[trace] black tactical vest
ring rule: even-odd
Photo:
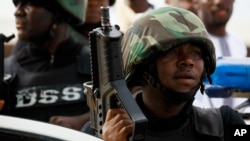
[[[48,121],[51,116],[56,115],[78,115],[89,111],[86,100],[86,97],[83,92],[83,83],[91,80],[90,73],[89,47],[83,47],[80,51],[75,57],[77,61],[70,63],[70,64],[59,69],[54,69],[50,71],[34,72],[30,72],[24,69],[17,63],[16,58],[12,56],[5,61],[5,73],[10,73],[13,78],[10,86],[12,90],[10,93],[12,95],[8,100],[12,108],[11,109],[8,114],[15,116],[33,119],[43,121]]]
[[[193,110],[193,116],[188,120],[186,122],[183,126],[173,131],[169,132],[163,132],[159,133],[155,132],[146,132],[146,141],[166,141],[170,140],[177,141],[222,141],[225,139],[223,138],[224,134],[223,123],[220,111],[219,109],[203,109],[198,107],[194,107]]]

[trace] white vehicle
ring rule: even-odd
[[[63,127],[43,122],[14,117],[2,115],[0,115],[0,140],[3,141],[103,141],[102,139],[86,134],[82,132]]]

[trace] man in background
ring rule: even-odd
[[[233,11],[233,7],[235,0],[200,0],[198,3],[197,15],[200,17],[209,33],[210,37],[213,42],[215,46],[216,52],[216,56],[219,57],[223,56],[240,57],[246,57],[247,55],[247,50],[246,46],[240,38],[226,28],[227,24],[231,17]]]
[[[197,13],[198,17],[200,17],[206,27],[208,31],[210,39],[212,40],[215,47],[216,57],[235,57],[240,58],[247,57],[247,48],[245,44],[238,36],[231,32],[227,29],[227,25],[232,15],[233,9],[233,7],[235,0],[201,0],[198,2],[197,9]],[[228,105],[232,107],[234,107],[240,104],[246,100],[246,98],[212,98],[212,103],[214,107],[218,107],[222,105]]]

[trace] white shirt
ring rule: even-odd
[[[224,39],[224,41],[225,39],[229,48],[231,58],[232,57],[241,57],[239,58],[246,57],[247,55],[247,48],[243,41],[237,36],[230,32],[227,32],[226,36],[222,37],[215,36],[211,34],[209,34],[210,38],[212,41],[215,47],[216,56],[217,58],[223,56],[222,53],[222,48],[220,44],[220,40]]]
[[[116,0],[115,4],[111,7],[110,12],[111,18],[110,20],[112,25],[117,24],[115,25],[119,25],[120,29],[124,34],[127,30],[132,24],[135,20],[143,14],[152,10],[156,8],[155,4],[150,7],[145,11],[141,13],[135,13],[127,4],[126,5],[124,0]]]

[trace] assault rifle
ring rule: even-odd
[[[119,30],[119,26],[111,26],[109,19],[109,7],[105,6],[106,7],[101,7],[101,12],[102,14],[101,19],[102,27],[92,30],[89,34],[89,38],[91,49],[91,60],[92,78],[92,82],[88,82],[84,83],[85,91],[87,98],[88,105],[90,109],[91,126],[95,131],[97,136],[101,138],[102,136],[102,127],[105,121],[106,116],[107,112],[110,108],[123,107],[127,112],[133,122],[134,126],[132,136],[128,139],[136,141],[144,140],[144,134],[147,122],[147,118],[146,118],[137,104],[127,86],[126,82],[124,78],[124,71],[122,58],[121,51],[121,42],[122,34]]]

